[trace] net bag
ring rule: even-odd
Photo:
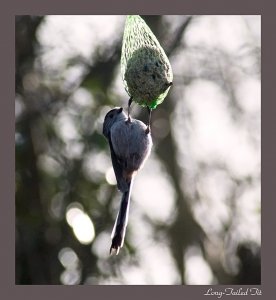
[[[131,15],[126,18],[122,47],[121,62],[121,72],[125,88],[132,100],[143,106],[147,106],[153,109],[164,100],[172,83],[173,77],[171,66],[169,61],[163,49],[155,36],[142,18],[137,15]]]

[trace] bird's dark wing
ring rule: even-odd
[[[128,191],[128,185],[123,175],[123,163],[121,159],[117,156],[114,150],[111,139],[110,134],[108,136],[108,140],[110,148],[111,154],[112,163],[113,167],[117,182],[118,189],[122,192],[125,192],[127,189]]]

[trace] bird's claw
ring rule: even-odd
[[[124,122],[128,123],[131,123],[132,121],[130,116],[128,116],[127,120]]]

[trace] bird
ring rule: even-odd
[[[110,149],[111,159],[117,183],[118,190],[122,193],[121,203],[111,235],[112,241],[110,249],[110,254],[116,253],[117,255],[124,243],[124,241],[128,219],[130,197],[134,178],[137,173],[143,166],[150,154],[152,146],[152,138],[147,126],[141,121],[130,117],[124,112],[122,107],[115,107],[106,114],[103,124],[103,134],[108,141]]]

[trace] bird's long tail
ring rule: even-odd
[[[132,185],[133,180],[131,180],[128,185],[128,189],[127,191],[123,193],[120,205],[120,207],[113,229],[111,237],[112,239],[112,243],[110,249],[110,254],[112,254],[114,249],[114,253],[118,254],[120,249],[123,245],[128,221],[128,217],[130,200]]]

